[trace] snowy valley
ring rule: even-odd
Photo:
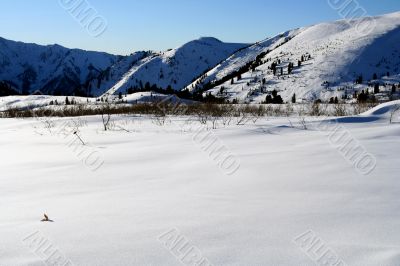
[[[160,265],[209,266],[297,265],[338,266],[400,266],[400,181],[400,12],[369,18],[333,21],[290,30],[254,43],[227,43],[211,37],[203,37],[165,51],[138,51],[125,56],[67,48],[57,45],[44,46],[0,39],[0,266]]]

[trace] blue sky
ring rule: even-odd
[[[0,2],[1,13],[0,20],[0,36],[7,39],[44,44],[52,44],[57,43],[70,48],[79,48],[90,50],[104,51],[119,54],[127,54],[139,50],[163,50],[176,47],[188,41],[205,36],[212,36],[227,42],[254,42],[287,30],[320,22],[341,19],[337,11],[330,7],[327,0],[306,0],[302,1],[290,0],[157,0],[14,0]],[[88,34],[84,27],[79,24],[68,11],[63,8],[59,1],[86,1],[95,8],[96,12],[107,20],[107,28],[102,35],[96,38]],[[393,12],[400,11],[400,0],[356,0],[371,15],[376,15]],[[345,0],[330,0],[335,2]]]

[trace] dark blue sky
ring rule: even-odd
[[[44,44],[58,43],[71,48],[106,51],[111,53],[126,54],[138,50],[163,50],[176,47],[190,40],[205,36],[212,36],[228,42],[254,42],[290,29],[326,21],[341,19],[341,15],[329,5],[329,1],[339,3],[346,0],[248,0],[244,1],[234,0],[41,0],[37,1],[27,0],[0,1],[1,14],[0,19],[0,36],[7,39]],[[107,21],[107,29],[98,37],[91,36],[85,27],[75,20],[72,11],[74,2],[84,7],[89,4],[101,18],[97,20],[100,32],[103,22]],[[400,11],[400,0],[353,0],[354,7],[357,3],[370,15],[378,15],[391,12]],[[69,11],[64,8],[71,7]]]

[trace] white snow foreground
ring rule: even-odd
[[[107,132],[101,131],[101,117],[75,118],[74,128],[87,146],[78,146],[73,134],[65,126],[70,119],[57,119],[52,126],[37,120],[0,119],[0,170],[1,213],[0,224],[0,265],[44,265],[51,262],[68,265],[183,265],[190,265],[194,261],[208,265],[320,265],[330,254],[330,265],[400,265],[400,259],[400,211],[399,152],[400,116],[393,125],[388,123],[388,114],[398,101],[377,108],[356,118],[339,120],[338,125],[343,126],[362,147],[376,158],[376,166],[370,174],[362,175],[349,163],[329,140],[329,136],[336,128],[324,127],[323,131],[292,128],[286,118],[266,119],[243,126],[230,126],[212,131],[200,131],[198,126],[188,127],[185,118],[172,118],[171,122],[161,127],[144,117],[119,117],[114,119],[115,129]],[[226,175],[202,148],[216,138],[240,159],[240,168],[232,175]],[[87,165],[89,152],[95,152],[102,163],[95,172]],[[54,223],[40,222],[45,212]],[[196,142],[196,136],[206,142]],[[117,125],[129,130],[119,130]]]

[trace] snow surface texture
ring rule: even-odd
[[[235,78],[233,85],[230,80],[212,90],[213,94],[217,94],[223,85],[228,99],[237,99],[243,102],[254,102],[259,103],[265,100],[265,96],[275,89],[281,94],[285,101],[289,101],[295,92],[298,99],[307,101],[319,99],[325,100],[337,96],[342,97],[346,92],[343,88],[350,88],[347,92],[350,96],[356,90],[366,89],[368,81],[381,83],[390,82],[397,85],[400,81],[400,12],[390,14],[372,18],[376,24],[372,24],[370,20],[343,20],[315,25],[287,32],[243,50],[208,72],[203,82],[217,81],[228,74],[233,72],[252,60],[263,51],[271,50],[263,59],[264,63],[254,71],[246,72],[239,81]],[[275,77],[269,67],[279,60],[277,75]],[[307,55],[311,55],[311,60],[303,62],[301,67],[297,67],[299,59]],[[287,75],[287,69],[289,62],[294,63],[295,67],[291,75]],[[364,83],[356,86],[355,81],[362,74]],[[281,45],[284,37],[290,37],[287,42]],[[374,72],[378,75],[378,80],[372,80]],[[193,89],[199,80],[187,87]],[[284,76],[279,75],[281,66],[284,71]],[[266,83],[262,86],[262,79],[266,79]],[[385,77],[389,71],[390,77]],[[372,29],[367,27],[373,25]]]
[[[66,119],[58,119],[52,127],[31,119],[0,119],[1,170],[0,181],[1,200],[0,233],[0,265],[45,265],[43,253],[37,254],[31,235],[37,232],[74,265],[183,265],[160,241],[159,236],[175,228],[214,265],[315,265],[313,260],[294,240],[311,229],[347,266],[396,266],[400,264],[400,229],[399,173],[400,123],[388,124],[388,114],[396,102],[373,109],[349,123],[350,117],[341,123],[361,145],[378,159],[375,170],[367,176],[359,174],[330,143],[328,136],[333,128],[324,127],[326,131],[304,130],[290,127],[288,121],[282,118],[263,119],[244,126],[231,126],[212,131],[240,160],[240,170],[229,176],[222,173],[217,165],[193,140],[194,131],[184,125],[187,118],[176,118],[162,127],[143,117],[114,117],[114,123],[131,131],[115,129],[107,132],[101,131],[101,117],[83,117],[78,120],[80,137],[88,144],[83,148],[101,152],[104,163],[95,173],[84,165],[74,148],[68,147],[69,136],[61,133],[60,127]],[[54,223],[40,222],[45,211]],[[373,117],[380,119],[359,119]]]

